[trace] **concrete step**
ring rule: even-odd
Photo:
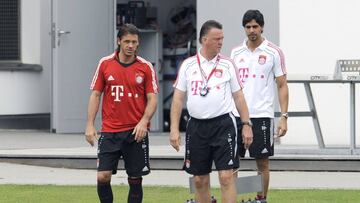
[[[5,162],[44,166],[83,169],[96,169],[96,148],[92,147],[80,147],[78,148],[53,148],[31,149],[22,149],[0,150],[0,162]],[[272,157],[271,156],[270,166],[271,170],[276,171],[347,171],[349,172],[360,171],[360,156],[354,155],[334,155],[294,154],[285,154],[279,153]],[[181,170],[183,164],[184,146],[178,153],[169,146],[150,146],[150,161],[152,169],[163,170]],[[241,160],[240,165],[240,170],[251,171],[256,169],[255,162],[253,159],[247,157]],[[123,162],[119,161],[119,168],[123,170]]]
[[[5,162],[54,167],[58,167],[82,169],[96,169],[96,147],[90,147],[85,141],[83,134],[56,134],[42,131],[26,130],[0,130],[0,162]],[[277,144],[275,147],[275,156],[271,157],[270,168],[275,171],[360,171],[360,152],[359,147],[352,151],[346,146],[328,146],[322,149],[317,146],[292,145],[294,146]],[[168,133],[158,133],[154,132],[150,134],[150,161],[152,169],[181,170],[183,163],[184,147],[183,145],[177,153],[169,144]],[[255,170],[255,161],[249,158],[241,159],[240,170]],[[123,164],[120,160],[119,169],[123,168]],[[182,135],[182,143],[184,143],[184,135]]]

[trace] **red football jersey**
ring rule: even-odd
[[[145,96],[149,93],[158,93],[158,84],[156,74],[151,63],[142,58],[137,56],[135,62],[126,67],[120,64],[117,58],[119,52],[115,52],[111,56],[103,57],[100,61],[93,78],[90,89],[99,91],[103,93],[102,108],[102,132],[120,132],[129,130],[134,128],[143,116],[147,102],[147,97]]]

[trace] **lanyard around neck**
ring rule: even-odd
[[[203,79],[204,85],[205,86],[207,86],[208,82],[215,71],[220,59],[220,55],[218,53],[217,58],[215,64],[210,73],[208,77],[207,77],[205,72],[204,71],[201,66],[199,55],[198,53],[197,55],[197,60],[201,74]]]

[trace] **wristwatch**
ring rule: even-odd
[[[241,124],[244,125],[248,125],[250,127],[254,126],[252,125],[254,124],[250,121],[252,120],[247,120],[249,121],[242,121]]]
[[[282,113],[281,116],[281,117],[285,117],[283,118],[288,119],[289,116],[287,112],[286,113]]]

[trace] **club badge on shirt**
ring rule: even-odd
[[[144,79],[143,76],[139,75],[138,76],[137,74],[135,79],[138,84],[141,84],[142,83]]]
[[[258,62],[260,65],[264,65],[266,62],[266,56],[264,55],[259,55]]]
[[[221,78],[223,74],[223,70],[221,69],[216,69],[214,73],[215,77],[220,78]]]

